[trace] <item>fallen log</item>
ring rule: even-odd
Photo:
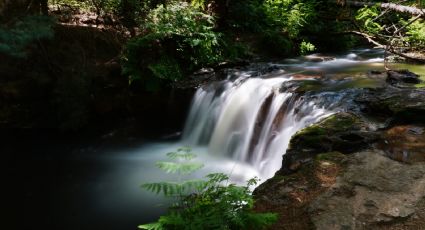
[[[345,5],[358,7],[369,6],[377,6],[383,9],[387,9],[395,11],[401,13],[405,13],[413,15],[420,15],[424,17],[425,15],[425,9],[421,9],[413,6],[405,6],[400,4],[390,3],[386,3],[368,2],[356,1],[346,0],[344,1],[338,1],[336,2]]]

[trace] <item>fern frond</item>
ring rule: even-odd
[[[142,184],[141,187],[151,192],[158,194],[162,193],[165,196],[169,196],[184,195],[184,194],[196,191],[201,191],[206,187],[207,183],[206,181],[202,180],[197,180],[193,179],[195,180],[190,180],[184,181],[180,183],[176,182],[166,182],[148,183]]]
[[[146,183],[140,186],[143,188],[147,190],[156,194],[162,193],[163,195],[168,196],[172,196],[181,192],[181,186],[179,183],[171,182],[159,182],[155,183]]]
[[[188,174],[189,174],[200,169],[204,166],[204,164],[196,162],[177,163],[173,162],[158,162],[157,161],[156,166],[161,169],[167,173]]]
[[[173,152],[169,152],[168,154],[167,152],[167,157],[174,160],[178,159],[191,160],[197,157],[197,155],[193,153],[188,152],[188,153]]]
[[[171,212],[169,215],[163,216],[160,217],[158,222],[165,227],[162,229],[187,229],[186,227],[187,223],[180,213],[176,212]]]
[[[208,174],[206,177],[208,178],[210,183],[220,183],[224,181],[227,181],[229,178],[229,176],[223,173],[211,173],[213,174]]]
[[[177,149],[178,152],[184,152],[188,153],[192,151],[192,148],[189,146],[183,146]]]
[[[184,190],[191,191],[195,190],[197,191],[201,191],[205,189],[208,183],[206,181],[202,180],[187,180],[182,183],[182,187],[186,189]]]
[[[163,228],[162,224],[158,222],[154,222],[156,223],[152,223],[140,225],[138,227],[139,229],[152,230],[163,230],[166,228]]]

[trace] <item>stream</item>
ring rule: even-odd
[[[247,67],[230,71],[226,79],[199,88],[193,98],[184,129],[179,140],[148,142],[109,149],[101,148],[88,144],[62,142],[49,135],[45,136],[41,135],[33,141],[16,146],[14,150],[8,149],[5,153],[21,152],[27,160],[23,162],[15,159],[12,164],[6,167],[8,174],[21,179],[9,181],[10,186],[22,192],[10,196],[19,196],[22,203],[18,207],[14,216],[29,217],[18,220],[8,220],[19,224],[24,229],[31,227],[45,229],[115,229],[125,230],[136,229],[137,225],[155,220],[166,210],[167,205],[170,201],[139,188],[142,183],[171,180],[176,179],[155,167],[155,162],[167,160],[166,153],[174,151],[182,146],[190,146],[198,156],[195,160],[205,163],[205,167],[190,177],[200,178],[211,172],[223,172],[230,175],[232,182],[240,184],[255,176],[263,181],[271,178],[281,166],[281,159],[287,148],[292,135],[303,128],[338,111],[347,109],[352,89],[381,87],[386,79],[369,77],[368,70],[383,70],[383,50],[355,49],[347,53],[328,57],[321,55],[313,55],[270,63],[256,63]],[[295,81],[305,81],[318,82],[306,89],[314,89],[314,93],[300,94],[291,90],[290,84]],[[420,75],[425,81],[425,66],[402,64],[397,64],[396,68],[406,68]],[[57,156],[62,152],[72,153],[63,158]],[[17,170],[25,167],[23,172]]]

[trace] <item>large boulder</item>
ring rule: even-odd
[[[387,76],[386,80],[389,84],[398,86],[402,86],[405,84],[416,84],[420,83],[420,80],[419,75],[416,74],[407,70],[389,70],[391,71],[387,71]]]
[[[406,227],[410,225],[411,229],[422,229],[425,220],[417,220],[416,212],[423,214],[425,212],[423,204],[425,200],[425,164],[408,165],[397,162],[383,156],[382,152],[376,151],[366,151],[354,154],[350,156],[348,166],[343,174],[337,178],[336,182],[329,191],[322,194],[310,204],[309,213],[315,229],[331,230],[350,229],[407,229]],[[396,228],[393,222],[402,222],[404,221],[409,223],[400,224],[401,228]]]
[[[332,230],[353,229],[380,229],[384,230],[395,229],[421,229],[425,224],[425,163],[405,164],[388,158],[382,151],[373,148],[347,155],[338,152],[322,153],[315,156],[312,161],[308,162],[298,171],[288,175],[276,175],[271,179],[260,185],[254,192],[256,200],[256,210],[261,211],[271,211],[279,214],[279,221],[269,229],[285,229],[289,230],[306,229]]]
[[[370,132],[371,129],[367,123],[354,114],[344,112],[340,112],[333,115],[316,124],[314,124],[300,131],[293,136],[290,142],[289,148],[283,158],[282,168],[276,173],[283,175],[288,174],[298,169],[302,164],[311,160],[316,155],[320,153],[336,151],[346,154],[355,152],[366,148],[376,141],[378,135],[373,132]]]
[[[420,88],[416,89],[400,89],[392,87],[387,87],[385,88],[377,89],[375,90],[371,89],[367,92],[360,95],[354,100],[361,105],[363,109],[363,112],[371,116],[377,116],[389,118],[393,120],[400,121],[404,123],[419,122],[425,122],[425,89]]]

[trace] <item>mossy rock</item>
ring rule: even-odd
[[[314,149],[315,153],[323,152],[327,152],[336,150],[344,152],[351,152],[355,151],[352,147],[352,143],[360,143],[365,139],[356,132],[361,130],[364,124],[357,116],[347,113],[337,113],[316,124],[310,126],[295,134],[290,143],[290,150],[299,150],[303,151],[306,149]]]
[[[346,160],[347,156],[339,152],[335,151],[336,152],[331,152],[323,153],[316,155],[315,160],[318,161],[328,161],[336,163],[341,163],[345,158]]]
[[[300,167],[297,166],[316,158],[316,154],[319,159],[327,156],[329,157],[332,155],[318,155],[323,153],[338,152],[344,154],[352,153],[366,148],[376,141],[378,137],[374,132],[369,132],[367,123],[357,116],[353,114],[344,112],[340,112],[330,116],[318,123],[305,128],[294,135],[290,141],[290,145],[286,153],[283,157],[282,169],[278,172],[284,175],[290,173]]]

